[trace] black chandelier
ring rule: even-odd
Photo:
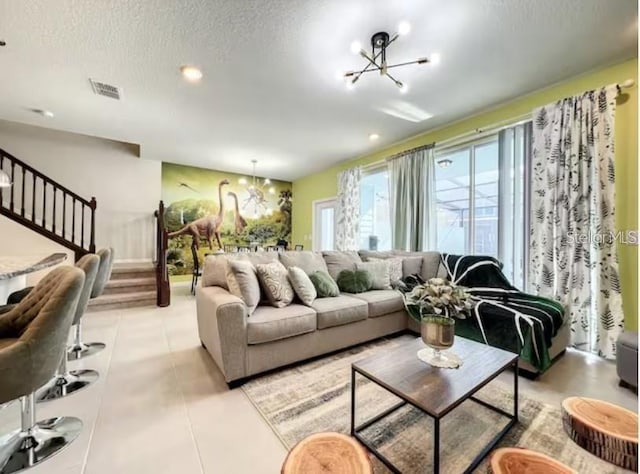
[[[360,43],[356,41],[351,44],[351,50],[354,54],[358,54],[366,60],[367,62],[364,68],[358,71],[350,71],[343,74],[348,87],[352,88],[364,73],[373,72],[377,71],[382,76],[386,76],[399,88],[401,92],[407,92],[408,88],[406,84],[397,79],[389,73],[389,69],[416,64],[436,63],[438,57],[434,54],[431,59],[424,57],[411,61],[388,65],[387,60],[387,48],[401,36],[408,34],[410,30],[410,25],[403,21],[398,28],[398,32],[392,35],[386,32],[379,32],[374,34],[371,38],[371,53],[369,53],[361,47]]]

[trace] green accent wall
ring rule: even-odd
[[[335,197],[337,189],[337,172],[358,165],[364,165],[381,160],[393,154],[425,144],[442,141],[483,127],[528,113],[533,109],[565,97],[610,84],[622,82],[627,79],[634,79],[636,84],[619,97],[616,118],[615,142],[616,150],[616,217],[618,230],[638,230],[638,93],[638,58],[583,75],[526,95],[482,113],[424,133],[366,155],[349,160],[318,173],[301,178],[293,182],[293,216],[292,221],[293,243],[304,244],[305,248],[312,248],[312,204],[314,200]],[[637,329],[638,299],[638,247],[619,244],[619,251],[621,282],[623,287],[623,300],[627,329]]]

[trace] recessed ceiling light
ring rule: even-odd
[[[182,75],[187,81],[192,82],[197,82],[202,79],[203,75],[202,71],[198,68],[194,66],[186,65],[182,65],[180,69]]]
[[[379,139],[379,134],[375,133],[371,133],[369,136],[369,138],[371,141],[375,141]]]
[[[54,113],[52,111],[43,109],[31,109],[31,111],[37,114],[47,117],[51,118],[54,117]]]

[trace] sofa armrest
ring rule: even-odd
[[[200,338],[222,372],[227,382],[246,377],[246,366],[245,362],[247,341],[247,307],[241,299],[229,293],[226,289],[214,286],[209,287],[197,286],[196,295],[198,330]]]

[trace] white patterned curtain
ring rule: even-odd
[[[577,348],[593,352],[610,359],[615,357],[617,337],[622,330],[624,322],[615,235],[614,187],[615,183],[614,148],[614,127],[616,87],[611,86],[565,99],[534,110],[531,201],[530,284],[540,295],[554,298],[563,303],[570,313],[572,343]]]
[[[336,250],[358,250],[359,246],[360,195],[360,189],[361,171],[360,166],[343,171],[338,174],[338,185],[336,215],[336,225],[335,246]]]

